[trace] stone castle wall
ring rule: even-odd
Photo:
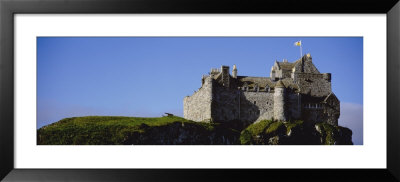
[[[212,106],[212,114],[213,120],[218,121],[240,120],[246,122],[252,122],[264,119],[271,119],[273,115],[273,93],[265,92],[257,92],[228,89],[224,87],[216,87],[214,90]]]
[[[338,125],[338,119],[340,116],[340,102],[337,98],[336,96],[332,97],[333,93],[326,101],[326,104],[324,108],[324,114],[325,112],[327,116],[326,121],[331,124],[336,125]]]
[[[212,106],[211,104],[212,110],[212,117],[214,121],[226,121],[239,119],[240,115],[240,105],[239,107],[240,90],[226,89],[228,88],[224,87],[216,85],[214,88],[213,93]]]
[[[201,121],[210,120],[211,118],[211,102],[212,98],[213,80],[211,77],[206,77],[204,83],[201,88],[197,91],[191,96],[188,96],[184,98],[184,118],[187,119],[195,121]]]
[[[301,118],[302,105],[301,100],[301,94],[295,93],[290,93],[286,95],[286,100],[285,100],[287,107],[286,106],[287,115],[287,119],[290,120],[296,120]]]
[[[330,76],[329,79],[323,74],[302,73],[295,73],[295,80],[298,84],[300,89],[301,94],[308,94],[312,96],[319,97],[326,96],[330,94],[331,92],[331,85]]]
[[[332,107],[326,106],[325,108],[324,106],[325,120],[323,120],[332,125],[333,125],[337,126],[338,124],[338,119],[340,115],[340,111],[338,110],[333,109]]]
[[[339,101],[334,99],[321,108],[304,108],[302,101],[302,95],[289,90],[285,90],[285,95],[276,93],[279,89],[274,91],[266,92],[247,91],[235,89],[230,89],[219,85],[209,78],[206,78],[202,87],[190,97],[185,97],[184,102],[184,118],[195,121],[223,121],[240,120],[246,123],[256,122],[262,120],[269,120],[273,118],[280,120],[294,120],[301,119],[307,121],[325,121],[333,125],[338,125],[338,118],[340,114]],[[284,114],[282,116],[278,116],[280,112]]]
[[[262,92],[248,91],[229,89],[215,84],[213,88],[208,87],[211,85],[206,82],[201,89],[191,96],[184,99],[184,118],[196,121],[202,121],[206,120],[221,121],[240,120],[247,123],[257,122],[261,120],[280,119],[274,115],[276,107],[282,106],[282,108],[277,108],[283,112],[285,111],[285,119],[279,118],[282,120],[290,119],[292,120],[301,118],[301,95],[292,93],[288,93],[280,102],[281,104],[276,105],[274,96],[275,92]]]
[[[272,119],[274,111],[273,110],[274,102],[273,93],[269,92],[242,92],[241,99],[241,120],[248,122],[260,121],[261,120],[268,119]]]
[[[302,116],[304,120],[314,122],[326,122],[332,125],[338,126],[338,119],[340,114],[339,111],[333,109],[327,105],[326,105],[320,108],[310,108],[304,109],[303,114],[303,116]]]
[[[303,114],[302,118],[306,121],[311,121],[312,123],[317,122],[325,121],[325,120],[327,116],[328,115],[324,114],[324,109],[322,108],[305,108],[303,111],[302,116]]]

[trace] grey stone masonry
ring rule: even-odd
[[[184,118],[195,121],[206,121],[211,120],[211,114],[212,94],[213,84],[214,80],[210,77],[206,77],[203,84],[201,88],[191,96],[188,96],[184,98]]]
[[[313,63],[311,55],[307,54],[300,59],[294,62],[289,62],[285,60],[281,62],[276,61],[271,68],[270,77],[260,77],[238,76],[238,70],[236,66],[233,66],[232,75],[229,74],[229,66],[223,66],[219,69],[212,68],[209,75],[203,76],[201,88],[192,95],[184,98],[184,118],[195,121],[211,121],[218,122],[238,120],[248,123],[256,122],[261,120],[272,119],[283,121],[294,120],[303,120],[309,122],[327,122],[334,125],[338,125],[338,119],[340,115],[340,100],[332,93],[331,86],[331,79],[332,75],[329,73],[320,73]]]
[[[286,114],[285,109],[286,111],[285,104],[285,86],[284,86],[282,81],[278,81],[278,82],[275,87],[274,98],[274,105],[273,109],[274,113],[274,119],[285,121],[286,119]]]

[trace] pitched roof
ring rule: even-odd
[[[283,70],[292,70],[292,69],[294,66],[294,64],[289,62],[277,62],[278,66]]]
[[[277,84],[281,81],[280,85],[284,86],[286,88],[290,88],[294,90],[298,90],[299,88],[299,87],[291,78],[287,78],[283,79],[278,82],[274,82],[268,77],[258,77],[242,76],[238,76],[237,79],[238,83],[237,81],[239,87],[243,87],[246,83],[248,87],[255,87],[253,86],[257,85],[260,87],[265,87],[267,84],[270,88],[274,88],[279,85]]]
[[[297,61],[290,63],[292,62],[280,62],[276,61],[276,64],[277,62],[279,68],[283,70],[290,70],[290,72],[293,68],[294,67],[302,60],[300,59],[296,60]]]
[[[238,82],[238,86],[242,87],[243,86],[246,84],[250,87],[255,87],[253,86],[258,85],[260,87],[265,87],[267,84],[270,87],[274,87],[274,83],[271,81],[269,77],[256,77],[242,76],[238,76],[237,78]]]

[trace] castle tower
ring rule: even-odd
[[[285,111],[285,87],[282,81],[280,79],[275,86],[274,99],[274,108],[273,106],[274,114],[274,119],[284,121],[286,120]]]
[[[232,76],[233,78],[237,78],[237,69],[236,65],[233,65]]]

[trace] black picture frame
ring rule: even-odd
[[[399,109],[400,99],[398,95],[399,91],[400,65],[400,40],[399,31],[400,3],[396,0],[381,1],[353,0],[304,0],[300,1],[286,0],[246,1],[236,0],[232,1],[188,0],[184,1],[178,0],[148,0],[144,1],[136,0],[132,1],[122,0],[79,0],[0,0],[0,119],[0,179],[7,181],[164,181],[168,180],[175,181],[216,181],[230,178],[247,181],[259,179],[286,181],[298,180],[303,181],[360,181],[364,179],[376,181],[400,181],[400,153],[399,149],[400,137]],[[247,13],[314,13],[317,17],[319,13],[381,13],[387,15],[387,99],[387,121],[387,169],[229,169],[98,169],[14,169],[14,19],[13,15],[19,13],[80,13],[190,13]]]

